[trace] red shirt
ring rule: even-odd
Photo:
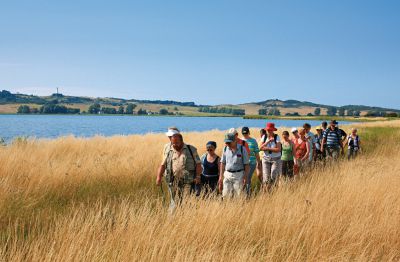
[[[244,142],[244,146],[249,156],[250,156],[250,149],[248,143],[243,140],[239,138],[237,138],[236,142],[241,145],[242,145],[242,147]]]

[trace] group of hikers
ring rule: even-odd
[[[264,191],[271,191],[281,176],[290,181],[296,176],[318,163],[324,163],[328,161],[336,161],[340,155],[345,153],[345,144],[347,148],[347,159],[356,157],[361,148],[361,142],[356,127],[352,129],[351,134],[347,135],[345,131],[339,128],[337,121],[332,120],[329,125],[325,121],[319,126],[315,128],[316,134],[311,131],[311,124],[305,123],[301,129],[291,128],[292,137],[287,130],[282,132],[282,137],[275,133],[277,129],[274,123],[267,123],[266,127],[260,130],[260,136],[259,141],[251,136],[249,127],[241,128],[242,139],[235,128],[231,128],[225,135],[224,141],[225,145],[220,156],[216,155],[217,143],[213,141],[207,142],[206,147],[207,152],[200,157],[195,147],[184,143],[183,137],[178,128],[171,126],[166,134],[171,141],[164,146],[162,162],[158,170],[156,184],[162,187],[162,178],[165,176],[171,201],[170,209],[176,202],[181,203],[184,195],[193,194],[206,196],[222,191],[222,198],[241,196],[244,192],[247,196],[251,196],[251,185],[252,177],[255,171]]]

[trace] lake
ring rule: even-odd
[[[167,127],[172,126],[176,126],[182,131],[203,131],[215,129],[222,130],[226,130],[232,127],[240,127],[245,126],[261,128],[265,127],[268,120],[254,119],[243,119],[240,117],[169,117],[147,116],[121,116],[81,115],[0,115],[0,136],[9,142],[16,137],[24,136],[40,138],[56,138],[62,136],[72,135],[80,137],[89,137],[97,135],[109,136],[166,132]],[[276,126],[297,127],[302,125],[305,121],[303,120],[271,120]],[[313,126],[320,125],[321,121],[307,121]],[[341,124],[347,124],[351,122],[341,122]]]

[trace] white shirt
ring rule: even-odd
[[[268,141],[268,140],[263,144],[262,145],[262,146],[264,145],[269,148],[275,148],[277,144],[281,142],[279,135],[276,135],[276,144],[273,138]],[[278,158],[281,157],[281,152],[271,152],[270,154],[269,150],[265,150],[267,151],[264,151],[264,159],[274,158]],[[261,139],[262,142],[264,141],[265,137],[264,135]],[[268,134],[267,135],[268,137]]]

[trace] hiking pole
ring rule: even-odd
[[[162,200],[163,206],[166,206],[166,199],[163,187],[163,183],[161,181],[160,188],[162,196]]]

